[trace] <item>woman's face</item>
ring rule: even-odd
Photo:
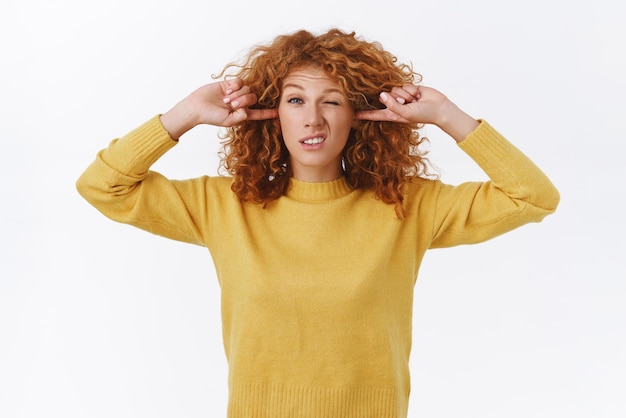
[[[341,155],[347,141],[355,114],[354,110],[338,84],[323,71],[312,66],[292,71],[284,80],[278,110],[283,138],[290,155],[290,164],[294,178],[301,181],[318,182],[335,180],[342,175]]]

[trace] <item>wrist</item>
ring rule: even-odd
[[[197,114],[193,111],[193,107],[188,104],[186,99],[177,104],[168,111],[161,115],[160,119],[163,126],[174,140],[178,140],[182,135],[194,127],[198,124],[198,119]]]
[[[463,140],[474,130],[478,127],[479,123],[476,119],[472,117],[462,110],[448,99],[442,106],[436,125],[450,136],[457,142],[461,142]]]

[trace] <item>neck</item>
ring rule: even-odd
[[[293,167],[292,177],[296,180],[304,182],[315,183],[330,182],[343,177],[343,171],[341,166],[335,168],[323,167]]]

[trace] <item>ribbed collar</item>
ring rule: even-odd
[[[339,178],[339,179],[327,182],[307,182],[301,181],[291,178],[288,190],[287,191],[286,196],[295,200],[306,202],[312,202],[327,201],[339,198],[348,195],[352,190],[344,177]]]

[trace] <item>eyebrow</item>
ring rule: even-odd
[[[292,83],[288,83],[283,86],[283,90],[284,90],[289,87],[292,87],[300,90],[304,90],[305,89],[301,86],[297,84]],[[323,90],[323,93],[331,93],[335,92],[340,94],[342,95],[344,94],[340,89],[336,88],[329,88]]]

